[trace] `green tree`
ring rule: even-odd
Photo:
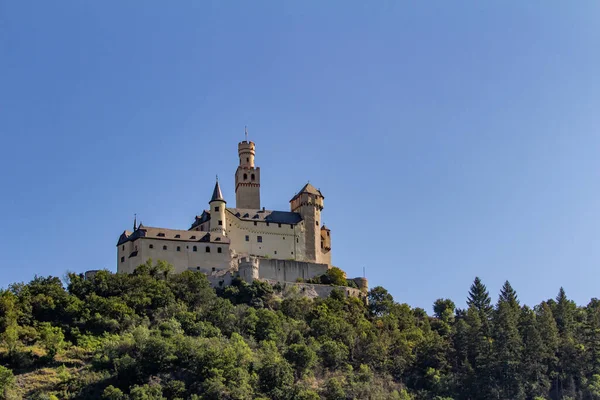
[[[521,333],[523,348],[521,355],[521,365],[520,372],[526,398],[544,397],[549,393],[550,387],[550,380],[548,376],[548,368],[546,363],[548,359],[545,355],[547,351],[538,328],[538,322],[534,311],[525,306],[520,313],[520,323],[519,329]]]
[[[385,315],[389,313],[393,307],[394,301],[392,296],[384,287],[378,286],[371,289],[368,294],[369,306],[369,310],[373,316],[380,317]]]
[[[304,344],[293,344],[289,346],[287,351],[285,355],[286,359],[294,366],[296,378],[297,379],[301,378],[303,375],[314,367],[317,361],[317,356],[315,351],[308,346]]]
[[[50,359],[54,359],[55,355],[64,347],[64,333],[60,327],[51,326],[49,323],[45,322],[40,324],[39,328],[41,341],[47,353],[47,355]]]
[[[15,380],[12,370],[0,365],[0,394],[2,398],[8,398],[10,393],[14,386]]]
[[[454,320],[455,303],[449,299],[437,299],[434,303],[433,307],[434,315],[439,319],[447,323],[452,323]]]
[[[486,286],[484,285],[479,277],[476,277],[470,289],[468,298],[467,303],[469,307],[474,307],[480,314],[483,319],[487,319],[491,318],[493,308],[491,305],[491,299],[487,290]]]

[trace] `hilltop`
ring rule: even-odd
[[[384,287],[370,289],[367,300],[347,296],[335,288],[329,297],[312,299],[257,280],[250,284],[237,280],[224,289],[213,289],[204,273],[189,271],[174,275],[165,263],[139,266],[132,274],[113,274],[102,270],[89,279],[71,272],[64,282],[55,277],[37,277],[29,283],[16,283],[0,293],[0,391],[7,399],[311,399],[559,399],[600,399],[600,301],[594,299],[585,307],[577,307],[561,289],[556,299],[544,301],[532,309],[520,305],[516,292],[507,281],[495,306],[484,284],[477,278],[470,288],[468,309],[457,309],[451,299],[438,299],[433,306],[434,314],[430,317],[424,310],[396,302]]]

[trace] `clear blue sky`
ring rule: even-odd
[[[116,267],[116,242],[120,233],[131,226],[134,212],[145,225],[186,228],[208,203],[216,174],[220,175],[226,199],[233,205],[237,142],[243,139],[244,124],[257,145],[257,162],[262,172],[262,202],[267,208],[288,210],[288,200],[308,179],[326,195],[323,221],[332,229],[334,264],[357,277],[365,266],[371,286],[384,285],[399,301],[430,310],[435,298],[449,297],[462,307],[474,276],[481,276],[496,301],[500,285],[508,278],[524,302],[531,305],[555,296],[560,286],[581,305],[600,295],[600,4],[596,1],[369,1],[311,1],[163,2],[147,1],[0,1],[0,287],[42,275]]]

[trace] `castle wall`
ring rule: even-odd
[[[213,272],[213,268],[217,271],[230,269],[232,262],[228,244],[206,243],[183,241],[172,241],[148,238],[141,238],[132,242],[128,242],[118,247],[117,257],[118,273],[132,273],[136,267],[144,263],[150,258],[154,261],[163,260],[173,265],[176,273],[182,272],[188,269],[192,269],[208,273]],[[137,248],[137,256],[129,257]],[[210,252],[206,253],[206,247],[210,247]],[[162,246],[168,246],[165,251]],[[221,254],[217,251],[221,247]],[[197,251],[193,250],[195,245]]]
[[[326,285],[302,283],[288,282],[283,283],[273,280],[264,280],[273,285],[279,283],[283,286],[284,293],[288,292],[291,290],[297,291],[298,294],[311,298],[322,297],[328,297],[334,289],[342,290],[347,297],[353,297],[364,298],[366,294],[355,288]]]
[[[303,227],[302,223],[296,225],[282,224],[280,228],[277,223],[270,223],[268,227],[265,222],[258,222],[255,226],[253,221],[246,221],[240,220],[228,213],[227,220],[226,234],[230,240],[232,250],[241,255],[252,255],[287,260],[291,259],[298,260],[303,260],[303,256],[305,252],[304,242]],[[262,242],[258,242],[258,236],[262,236]],[[246,241],[246,236],[249,236],[249,241]]]
[[[328,269],[328,265],[324,264],[318,264],[305,262],[271,259],[259,259],[259,269],[258,271],[259,279],[272,280],[282,282],[294,282],[299,278],[306,280],[322,274],[326,273]]]

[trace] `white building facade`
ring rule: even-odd
[[[189,229],[181,230],[135,225],[133,231],[125,231],[120,235],[117,246],[117,273],[132,273],[135,268],[149,259],[166,261],[174,266],[176,273],[188,270],[198,270],[214,276],[234,276],[243,260],[257,259],[260,271],[260,259],[265,266],[263,276],[258,272],[260,278],[280,280],[287,275],[296,277],[294,262],[302,263],[300,278],[307,279],[325,272],[331,267],[331,232],[322,222],[321,214],[324,206],[324,197],[318,189],[308,183],[291,199],[289,211],[268,210],[261,206],[260,193],[260,168],[255,166],[255,144],[249,140],[238,144],[239,164],[235,173],[236,208],[227,207],[218,180],[215,185],[208,209],[195,218]],[[264,260],[285,260],[285,264],[268,262]],[[285,273],[277,268],[289,269],[290,275]]]

